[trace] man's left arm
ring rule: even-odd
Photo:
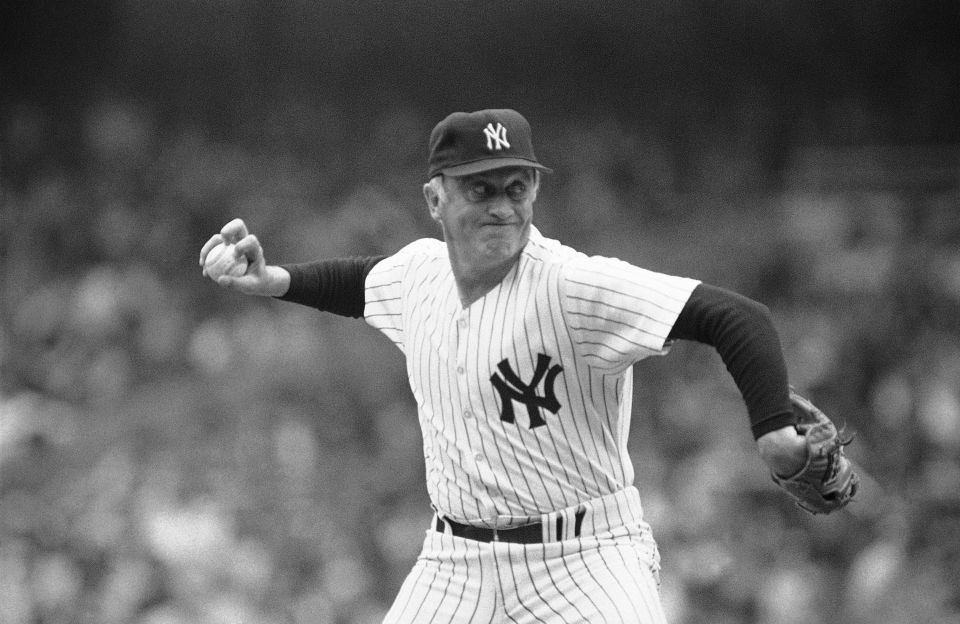
[[[776,475],[791,475],[802,469],[807,459],[807,447],[804,437],[795,429],[798,420],[791,403],[787,370],[780,342],[768,308],[762,304],[732,291],[701,283],[694,289],[671,330],[669,338],[695,341],[715,347],[746,402],[752,432],[761,457]]]
[[[701,283],[693,291],[669,334],[670,338],[688,339],[712,345],[719,353],[745,400],[760,455],[770,468],[774,481],[802,508],[812,513],[829,513],[847,505],[857,493],[859,477],[850,461],[844,456],[843,447],[847,443],[829,417],[790,387],[780,342],[768,309],[759,303],[736,293]]]

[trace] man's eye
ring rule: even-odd
[[[507,189],[507,193],[511,199],[517,200],[525,198],[527,194],[527,189],[526,185],[520,182],[516,182],[509,185]]]
[[[470,193],[473,199],[477,200],[487,198],[490,194],[491,191],[489,185],[482,183],[477,183],[470,188]]]

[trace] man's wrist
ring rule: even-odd
[[[268,286],[267,296],[281,297],[287,293],[290,287],[291,281],[291,277],[289,272],[281,266],[273,265],[268,265],[264,267],[265,277],[265,281]]]

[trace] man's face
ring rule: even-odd
[[[444,179],[444,193],[431,199],[431,192],[426,194],[432,217],[441,224],[445,240],[455,251],[464,252],[477,259],[497,262],[518,255],[528,241],[534,201],[537,194],[537,178],[533,170],[526,168],[503,168],[460,177],[448,177]]]

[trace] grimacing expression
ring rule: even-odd
[[[519,253],[528,241],[534,201],[537,195],[539,179],[535,171],[529,168],[514,167],[492,170],[466,176],[442,178],[443,193],[428,193],[428,204],[433,218],[440,223],[447,243],[462,249],[472,249],[475,253],[495,259],[508,257]],[[433,200],[430,195],[437,195]]]

